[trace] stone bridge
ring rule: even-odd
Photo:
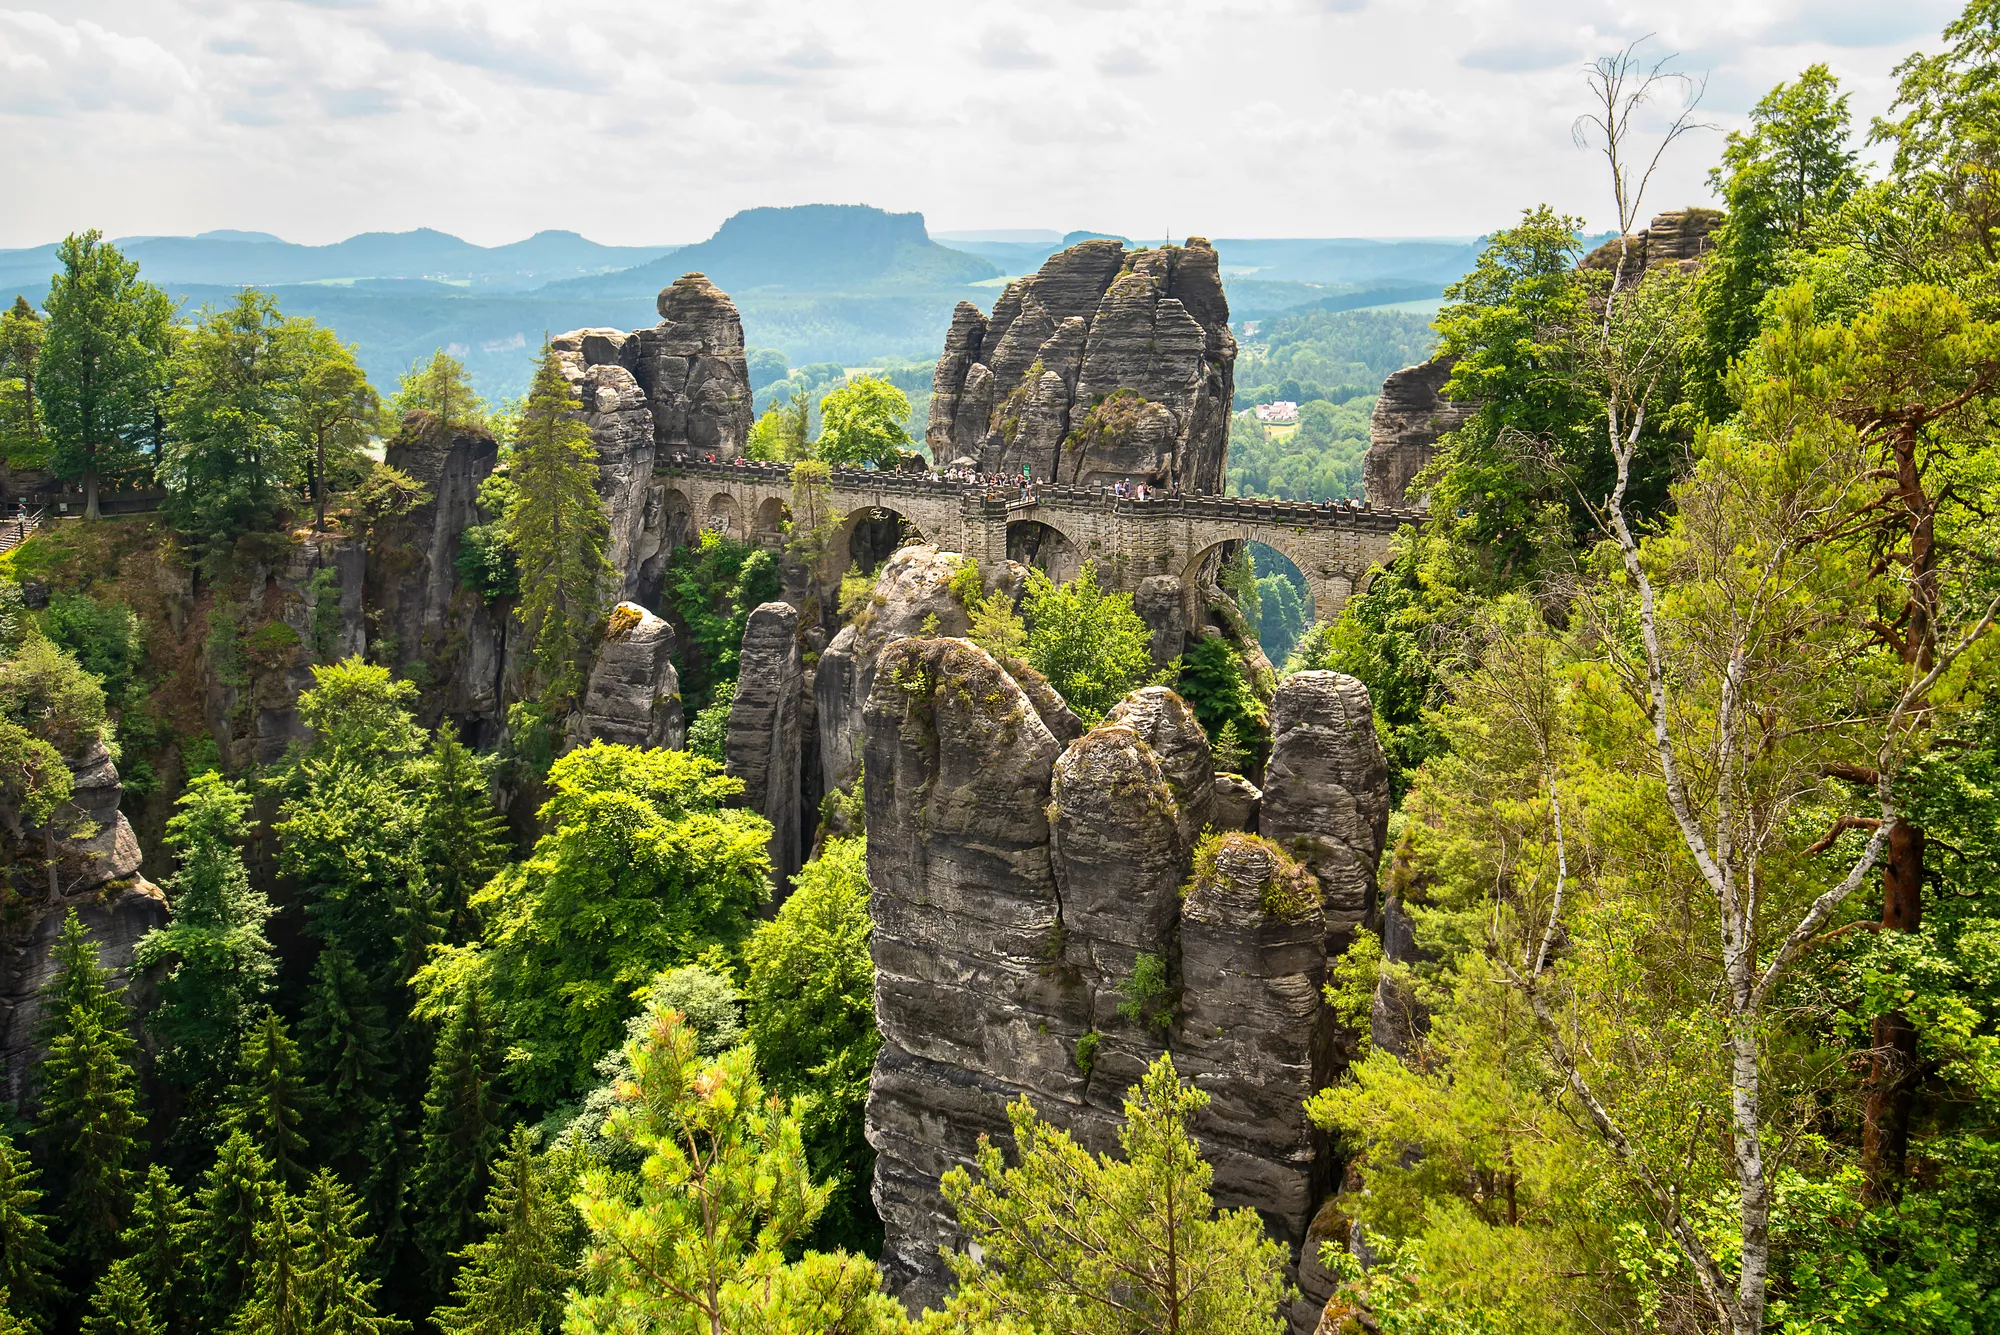
[[[1025,498],[1018,489],[958,482],[922,473],[839,468],[832,470],[832,503],[840,519],[830,555],[832,577],[845,573],[857,526],[893,516],[935,545],[977,557],[983,570],[996,571],[1007,558],[1031,559],[1059,580],[1069,578],[1087,560],[1095,560],[1105,587],[1131,592],[1149,575],[1176,575],[1193,599],[1202,563],[1228,543],[1259,542],[1285,555],[1303,572],[1317,618],[1326,621],[1389,555],[1390,539],[1400,526],[1420,519],[1417,510],[1357,509],[1275,500],[1210,496],[1148,499],[1117,498],[1101,487],[1036,485]],[[685,542],[692,531],[711,527],[733,538],[775,547],[781,540],[792,494],[789,465],[669,461],[659,466],[669,543]]]

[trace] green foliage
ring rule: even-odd
[[[1101,1036],[1094,1030],[1086,1032],[1078,1038],[1073,1051],[1073,1061],[1078,1070],[1087,1076],[1092,1072],[1097,1052],[1101,1042]]]
[[[1163,955],[1142,952],[1136,957],[1132,974],[1119,982],[1114,989],[1119,997],[1116,1013],[1136,1025],[1157,1029],[1163,1033],[1170,1032],[1173,1022],[1174,1003],[1166,959]]]
[[[347,952],[330,946],[319,953],[299,1027],[303,1064],[312,1086],[311,1110],[316,1113],[311,1139],[321,1161],[361,1186],[372,1204],[397,1183],[397,1165],[374,1152],[385,1142],[395,1140],[391,1116],[393,1066],[385,1008],[374,998],[374,990]],[[377,1212],[378,1231],[394,1224]]]
[[[201,1287],[201,1315],[204,1329],[225,1329],[253,1283],[253,1268],[264,1250],[259,1242],[282,1191],[272,1177],[271,1169],[247,1134],[240,1130],[229,1133],[204,1178],[198,1194],[193,1236]]]
[[[61,812],[73,793],[73,777],[65,760],[102,735],[106,716],[103,691],[95,679],[81,669],[74,658],[38,634],[29,633],[9,657],[0,658],[0,793],[28,823],[45,824]]]
[[[509,848],[505,819],[495,810],[489,793],[491,758],[474,753],[458,737],[449,723],[437,729],[429,753],[416,768],[421,800],[420,844],[427,880],[434,893],[438,910],[461,936],[471,934],[470,897],[505,865]]]
[[[1308,625],[1308,611],[1302,578],[1288,562],[1281,564],[1266,556],[1267,549],[1252,548],[1258,577],[1256,583],[1260,613],[1256,623],[1259,645],[1268,661],[1274,664],[1285,662]]]
[[[161,1073],[179,1085],[204,1089],[211,1098],[234,1065],[238,1037],[274,980],[277,966],[264,928],[273,911],[265,895],[252,887],[237,843],[245,834],[250,798],[214,770],[192,774],[167,826],[167,843],[178,859],[178,869],[165,886],[172,915],[167,926],[151,932],[138,943],[135,958],[139,968],[156,973],[159,1002],[146,1024],[159,1043]]]
[[[432,498],[429,489],[409,475],[385,463],[364,460],[356,467],[361,477],[349,494],[346,524],[350,531],[365,537],[372,537],[381,525],[392,519],[404,517]]]
[[[440,429],[448,432],[467,427],[482,427],[488,423],[489,408],[473,389],[464,364],[439,348],[427,359],[418,360],[399,378],[398,386],[387,407],[389,416],[399,420],[411,412],[422,412]]]
[[[906,395],[889,382],[873,376],[860,376],[825,396],[820,405],[822,431],[813,445],[813,456],[835,466],[871,464],[879,468],[895,468],[899,451],[913,443],[903,424],[911,412]]]
[[[292,378],[289,407],[295,436],[309,447],[309,488],[315,504],[316,528],[325,528],[326,495],[342,482],[368,470],[364,450],[372,430],[382,422],[381,401],[356,360],[353,345],[342,343],[335,333],[309,319],[287,320],[281,335]]]
[[[1046,678],[1085,723],[1094,724],[1131,690],[1152,683],[1158,675],[1151,659],[1151,633],[1133,609],[1131,594],[1106,592],[1098,586],[1095,562],[1087,562],[1074,580],[1058,586],[1038,570],[1030,570],[1024,602],[1028,631],[1022,657]]]
[[[499,1162],[492,1168],[492,1184],[479,1220],[484,1235],[459,1254],[452,1303],[433,1312],[433,1319],[447,1335],[555,1335],[560,1326],[565,1293],[573,1279],[574,1259],[565,1256],[561,1236],[570,1206],[554,1189],[551,1170],[534,1154],[534,1131],[517,1125]]]
[[[1055,1335],[1142,1329],[1191,1335],[1284,1330],[1280,1307],[1289,1294],[1283,1247],[1267,1238],[1254,1210],[1214,1212],[1209,1192],[1212,1170],[1200,1156],[1190,1128],[1209,1096],[1179,1082],[1170,1058],[1162,1055],[1126,1099],[1121,1159],[1091,1154],[1038,1116],[1024,1097],[1009,1108],[1017,1163],[1008,1168],[999,1148],[983,1136],[974,1172],[955,1167],[941,1184],[969,1247],[946,1254],[958,1282],[957,1303],[985,1301],[993,1311]]]
[[[1368,445],[1373,394],[1337,404],[1316,400],[1301,403],[1298,427],[1282,433],[1264,426],[1249,412],[1237,413],[1230,421],[1227,489],[1230,494],[1264,496],[1303,501],[1359,499],[1363,495],[1362,470]]]
[[[118,1264],[129,1264],[169,1335],[183,1335],[193,1329],[192,1313],[197,1303],[195,1291],[197,1278],[192,1263],[192,1216],[184,1194],[159,1163],[151,1165],[133,1200],[130,1221],[120,1240],[128,1259]]]
[[[531,637],[533,657],[546,700],[567,703],[582,687],[592,641],[603,612],[612,573],[605,557],[609,522],[597,493],[597,455],[552,348],[545,349],[517,430],[509,476],[516,492],[503,520],[505,536],[518,564],[521,599],[517,615]]]
[[[88,1269],[104,1264],[114,1252],[130,1205],[139,1163],[144,1126],[133,1063],[137,1047],[127,1030],[129,1019],[120,996],[110,988],[111,974],[98,963],[96,947],[73,909],[67,913],[51,956],[56,971],[42,992],[42,1018],[33,1037],[46,1054],[35,1073],[40,1095],[34,1137],[50,1176],[65,1259],[73,1268]]]
[[[301,1264],[303,1306],[306,1316],[305,1330],[321,1335],[407,1335],[409,1324],[376,1312],[376,1296],[380,1281],[367,1277],[363,1261],[372,1240],[361,1232],[361,1210],[350,1192],[329,1170],[321,1169],[307,1186],[300,1204],[303,1241]]]
[[[53,644],[73,655],[82,669],[97,677],[108,698],[122,697],[144,659],[144,640],[137,617],[123,604],[100,604],[86,593],[54,593],[40,619],[41,630]]]
[[[712,703],[696,713],[688,729],[686,741],[688,753],[721,765],[726,761],[726,745],[729,717],[732,712],[737,683],[733,680],[718,684],[713,691]]]
[[[58,249],[59,272],[52,279],[34,382],[50,467],[58,477],[82,480],[86,491],[86,516],[95,518],[100,481],[129,473],[140,465],[142,443],[157,440],[159,398],[167,377],[167,358],[173,343],[174,306],[163,290],[138,278],[138,267],[94,230],[67,236]]]
[[[122,1258],[112,1262],[99,1279],[92,1294],[89,1311],[82,1328],[84,1335],[164,1335],[165,1329],[157,1314],[157,1304],[132,1258]]]
[[[728,976],[716,969],[697,963],[665,970],[648,986],[648,1002],[677,1011],[697,1035],[699,1053],[704,1057],[718,1055],[742,1043],[745,1033],[739,1013],[742,998]]]
[[[1267,712],[1236,649],[1224,636],[1214,634],[1198,641],[1181,657],[1176,689],[1187,702],[1215,746],[1229,729],[1241,752],[1239,760],[1253,753],[1268,732]]]
[[[745,446],[745,457],[756,461],[788,463],[807,459],[810,402],[808,393],[802,388],[793,392],[789,399],[766,410],[754,423]]]
[[[172,367],[173,386],[167,409],[171,432],[159,468],[167,492],[166,515],[183,540],[214,570],[228,557],[238,536],[275,529],[288,512],[307,471],[307,446],[299,435],[291,398],[296,368],[291,361],[291,335],[272,297],[249,289],[222,310],[207,309],[182,339]]]
[[[797,1109],[765,1095],[748,1048],[739,1048],[709,1062],[699,1057],[695,1035],[675,1011],[655,1005],[625,1051],[633,1076],[620,1090],[609,1134],[645,1155],[645,1167],[636,1177],[593,1167],[584,1174],[578,1203],[592,1236],[584,1267],[585,1281],[570,1299],[566,1330],[590,1333],[642,1329],[693,1334],[711,1329],[840,1330],[862,1334],[899,1331],[908,1320],[880,1288],[873,1263],[844,1253],[812,1253],[788,1262],[787,1248],[804,1238],[827,1203],[832,1187],[813,1182],[800,1135]]]
[[[679,663],[684,707],[695,714],[712,703],[721,684],[736,681],[742,636],[751,610],[782,593],[782,575],[775,557],[765,550],[733,541],[712,530],[703,530],[697,542],[676,549],[668,560],[668,593],[675,615],[690,633]]]
[[[288,1025],[276,1012],[267,1010],[249,1029],[242,1039],[238,1078],[228,1091],[222,1119],[227,1130],[244,1132],[268,1165],[281,1191],[303,1183],[307,1175],[305,1127],[315,1105],[297,1043],[291,1038]]]
[[[748,933],[752,913],[767,895],[769,823],[746,811],[723,808],[743,787],[712,762],[679,751],[643,750],[594,742],[557,760],[547,777],[551,795],[539,813],[545,832],[528,860],[499,874],[473,901],[485,929],[480,946],[437,953],[417,983],[426,996],[445,1002],[470,978],[484,978],[489,995],[499,1004],[510,1051],[510,1082],[524,1105],[541,1111],[590,1087],[593,1063],[619,1040],[638,991],[664,967],[693,961],[718,942],[732,953]]]
[[[4,1129],[0,1129],[0,1294],[6,1295],[8,1310],[33,1323],[46,1315],[56,1295],[54,1276],[55,1257],[48,1240],[46,1219],[36,1210],[43,1196],[38,1184],[38,1175],[26,1151],[18,1148]]]
[[[46,443],[35,389],[46,332],[46,322],[24,297],[17,294],[12,307],[0,313],[0,464],[21,469],[40,468],[46,461]]]
[[[812,1236],[818,1245],[867,1250],[880,1245],[880,1228],[870,1200],[874,1156],[862,1133],[870,1073],[880,1041],[874,1018],[874,969],[868,943],[871,930],[865,837],[830,838],[795,877],[793,890],[773,919],[760,925],[745,949],[747,1033],[768,1086],[780,1097],[804,1099],[801,1120],[803,1143],[815,1177],[833,1184],[834,1193]]]
[[[475,986],[467,986],[454,1001],[439,1036],[424,1100],[423,1153],[412,1189],[418,1217],[417,1240],[428,1264],[428,1287],[439,1294],[448,1288],[454,1266],[451,1258],[470,1241],[480,1206],[490,1186],[489,1170],[505,1140],[504,1114],[506,1107],[500,1034],[490,1006]]]

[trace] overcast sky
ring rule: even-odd
[[[0,246],[31,246],[92,225],[114,236],[244,227],[320,244],[360,231],[434,227],[489,245],[560,227],[614,244],[699,241],[735,210],[757,205],[852,201],[925,213],[932,230],[1089,227],[1134,237],[1476,235],[1543,199],[1603,225],[1607,215],[1597,164],[1570,141],[1585,60],[1653,31],[1651,49],[1707,76],[1707,118],[1731,127],[1770,85],[1825,60],[1852,91],[1859,124],[1888,104],[1895,62],[1936,37],[1959,6],[1930,0],[1682,0],[1668,7],[1566,0],[993,0],[975,7],[948,0],[591,0],[0,0]],[[1702,200],[1720,135],[1704,135],[1675,150],[1647,202],[1658,209]]]

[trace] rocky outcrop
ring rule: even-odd
[[[1363,462],[1363,492],[1371,506],[1393,508],[1423,504],[1423,498],[1408,495],[1409,483],[1434,455],[1438,438],[1464,424],[1475,405],[1444,398],[1442,391],[1451,374],[1455,359],[1443,357],[1395,372],[1384,381],[1371,418],[1369,446]]]
[[[1144,578],[1133,596],[1133,609],[1151,632],[1150,653],[1155,666],[1166,667],[1186,649],[1188,640],[1188,617],[1184,584],[1179,577],[1171,575],[1155,575]]]
[[[1127,252],[1117,240],[1088,240],[1050,257],[1038,273],[1009,285],[988,317],[966,302],[956,310],[935,375],[926,437],[933,459],[975,458],[981,468],[1076,483],[1124,478],[1206,494],[1221,490],[1236,351],[1215,252],[1205,239],[1191,237],[1186,245]]]
[[[670,623],[632,602],[620,602],[611,612],[578,709],[568,722],[569,743],[579,746],[593,740],[637,747],[679,749],[685,741],[685,728],[677,674],[672,659],[676,639]]]
[[[893,554],[881,567],[870,602],[829,643],[816,666],[813,685],[823,793],[851,786],[862,762],[863,711],[876,679],[876,660],[884,646],[897,639],[920,634],[961,635],[970,627],[966,610],[948,586],[964,559],[927,544],[904,547]]]
[[[98,947],[100,962],[124,985],[137,941],[167,920],[165,896],[139,873],[143,854],[131,826],[119,809],[124,791],[108,749],[96,741],[71,763],[73,796],[55,815],[56,838],[48,839],[41,828],[23,825],[17,813],[0,809],[0,841],[13,845],[0,853],[20,869],[30,861],[42,863],[41,873],[13,887],[20,896],[0,944],[0,1099],[17,1102],[25,1095],[38,1058],[31,1039],[41,1014],[39,993],[54,975],[53,951],[67,913],[74,910]]]
[[[1694,268],[1713,248],[1712,234],[1727,218],[1723,211],[1693,206],[1656,215],[1646,229],[1623,238],[1623,263],[1627,277],[1665,264],[1688,270]],[[1621,261],[1620,239],[1614,236],[1579,261],[1579,269],[1617,270]]]
[[[1368,689],[1352,676],[1330,671],[1304,671],[1281,680],[1271,706],[1272,747],[1264,771],[1258,830],[1309,869],[1320,887],[1329,957],[1343,952],[1354,930],[1374,911],[1377,868],[1386,836],[1389,808],[1388,767],[1374,730]]]
[[[1217,782],[1206,738],[1185,702],[1164,687],[1133,691],[1090,731],[1063,745],[1014,674],[963,639],[905,638],[883,647],[863,715],[877,1017],[885,1041],[871,1080],[866,1133],[878,1153],[873,1195],[885,1226],[884,1271],[911,1305],[934,1303],[949,1284],[936,1247],[956,1241],[955,1223],[936,1186],[941,1173],[972,1158],[980,1135],[1008,1136],[1006,1105],[1025,1094],[1044,1116],[1095,1150],[1115,1148],[1124,1094],[1163,1050],[1213,1097],[1197,1133],[1212,1164],[1217,1205],[1255,1208],[1297,1259],[1328,1174],[1327,1148],[1303,1115],[1304,1098],[1337,1075],[1333,1028],[1321,996],[1327,962],[1326,893],[1312,871],[1274,843],[1244,831],[1201,841],[1218,817]],[[1280,811],[1328,813],[1347,805],[1381,752],[1311,690],[1288,701],[1289,746]],[[1343,741],[1363,753],[1343,764],[1330,753]],[[1293,1326],[1309,1331],[1311,1314],[1301,1305]],[[1342,677],[1332,702],[1350,706]]]
[[[771,822],[770,854],[774,881],[781,899],[802,862],[802,668],[798,610],[783,602],[765,602],[750,613],[741,645],[739,678],[729,717],[725,748],[727,773],[745,782],[744,804]]]

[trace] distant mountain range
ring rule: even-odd
[[[226,302],[243,286],[267,288],[288,313],[313,317],[353,343],[372,379],[386,392],[411,362],[442,346],[465,360],[483,392],[496,397],[523,391],[543,336],[590,325],[632,328],[653,323],[656,293],[683,273],[701,270],[736,299],[750,345],[781,351],[795,365],[820,361],[856,365],[935,357],[959,300],[990,308],[1005,279],[1032,272],[1064,246],[1109,233],[1018,230],[930,235],[920,213],[896,214],[857,204],[748,209],[727,219],[711,238],[692,245],[606,246],[568,231],[545,231],[506,246],[482,247],[436,230],[362,234],[331,245],[305,247],[262,232],[217,230],[190,237],[119,238],[120,248],[189,308]],[[1465,238],[1387,241],[1319,238],[1216,240],[1235,320],[1261,319],[1295,308],[1352,309],[1437,296],[1475,260],[1479,243]],[[39,303],[57,266],[54,245],[0,251],[0,306],[18,291]]]

